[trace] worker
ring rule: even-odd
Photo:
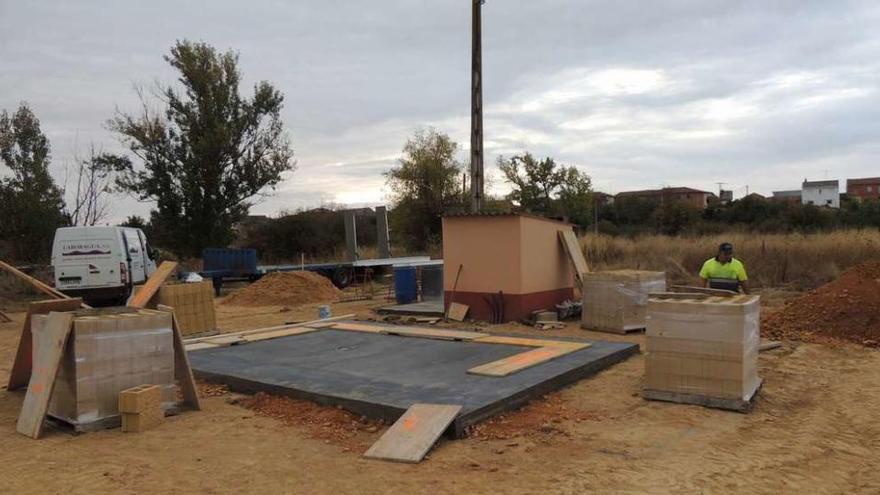
[[[719,247],[717,255],[704,263],[699,274],[703,282],[703,287],[736,291],[742,290],[743,293],[748,294],[749,292],[747,281],[748,279],[745,267],[741,261],[733,257],[733,244],[724,241]]]

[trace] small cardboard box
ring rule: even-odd
[[[666,280],[664,272],[630,270],[617,270],[613,271],[592,272],[584,274],[583,287],[582,328],[592,330],[615,333],[625,333],[646,328],[646,310],[649,293],[666,291]]]

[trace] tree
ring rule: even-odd
[[[573,166],[557,165],[554,159],[548,157],[540,161],[534,158],[529,152],[508,158],[499,157],[497,163],[507,182],[512,185],[513,189],[508,198],[524,211],[553,216],[563,216],[582,226],[590,225],[593,208],[592,201],[592,187],[590,177]]]
[[[108,197],[111,192],[112,180],[112,161],[108,162],[105,156],[92,145],[87,159],[76,156],[76,182],[73,197],[74,202],[70,214],[71,224],[79,226],[93,226],[106,218],[109,205]]]
[[[238,55],[231,51],[219,53],[211,45],[183,40],[176,43],[165,60],[180,73],[179,81],[183,88],[182,94],[171,85],[160,90],[164,113],[154,113],[143,92],[139,91],[142,107],[140,115],[119,114],[107,123],[128,147],[131,155],[102,157],[103,162],[112,166],[119,173],[116,182],[120,189],[134,194],[141,200],[155,201],[157,207],[151,212],[150,223],[162,243],[179,254],[197,256],[205,246],[226,246],[235,237],[231,226],[247,214],[254,198],[281,181],[283,172],[294,170],[293,152],[280,116],[284,96],[267,81],[256,83],[251,99],[243,98],[239,91],[241,76],[238,66]]]
[[[439,241],[442,227],[441,216],[448,207],[462,204],[462,191],[459,185],[459,178],[462,168],[456,158],[459,147],[448,135],[430,129],[419,131],[407,141],[403,149],[403,155],[398,162],[398,166],[385,173],[387,183],[391,191],[393,206],[391,217],[392,226],[408,245],[416,249],[424,249]]]
[[[13,173],[0,181],[0,237],[8,243],[10,252],[6,255],[12,259],[33,262],[46,260],[50,252],[52,240],[56,229],[67,224],[68,220],[64,212],[64,204],[62,192],[48,171],[51,157],[49,141],[40,129],[40,122],[26,103],[22,103],[11,117],[6,110],[0,113],[0,161]]]

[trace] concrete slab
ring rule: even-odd
[[[461,404],[463,409],[452,425],[452,435],[462,437],[466,427],[504,410],[514,409],[533,399],[600,371],[638,352],[638,346],[634,344],[564,339],[594,344],[590,347],[505,377],[490,377],[466,374],[468,369],[532,349],[524,346],[424,339],[326,329],[316,332],[234,346],[193,351],[189,355],[196,376],[228,385],[232,391],[252,393],[261,391],[305,399],[328,405],[337,405],[368,417],[394,421],[415,403]]]

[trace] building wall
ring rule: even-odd
[[[503,307],[504,321],[513,321],[529,316],[534,309],[553,308],[555,304],[573,297],[573,271],[558,239],[558,230],[572,228],[568,224],[542,219],[512,216],[468,216],[443,218],[443,246],[445,303],[453,302],[452,292],[459,266],[463,267],[453,301],[470,306],[469,318],[491,321],[499,308]],[[493,313],[493,303],[497,308]]]
[[[819,206],[827,206],[833,208],[839,208],[839,200],[840,196],[838,187],[829,186],[815,187],[811,186],[802,188],[802,204],[813,204]]]
[[[851,198],[868,199],[880,199],[880,181],[868,184],[859,184],[849,185],[847,189],[847,193]]]
[[[463,217],[443,217],[442,222],[443,234],[444,290],[451,291],[455,282],[459,266],[463,266],[459,280],[457,290],[462,292],[495,293],[499,291],[514,294],[522,293],[520,275],[520,218],[515,216],[465,216]]]
[[[521,217],[521,248],[520,269],[522,274],[521,281],[522,293],[534,293],[574,287],[574,269],[559,239],[559,232],[572,229],[571,225],[564,223],[526,217]]]

